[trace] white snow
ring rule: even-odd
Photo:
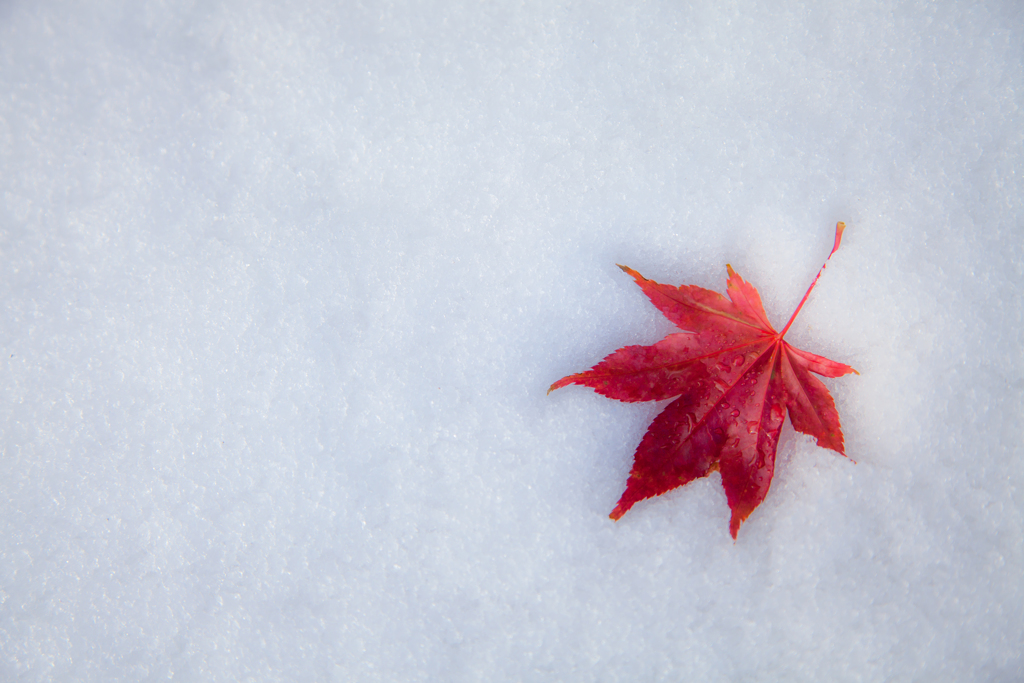
[[[509,681],[1015,681],[1024,677],[1024,296],[1024,12],[1019,2],[450,2],[0,0],[0,680]],[[783,324],[831,247],[835,221],[847,221],[846,236],[787,340],[856,367],[862,374],[831,381],[854,465],[785,427],[773,489],[733,542],[718,474],[637,506],[616,524],[607,517],[622,491],[636,445],[660,405],[616,403],[577,386],[546,395],[548,385],[628,343],[651,343],[672,329],[615,264],[624,263],[659,281],[724,289],[726,262],[759,288],[773,322]]]

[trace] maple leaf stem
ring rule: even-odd
[[[795,320],[799,312],[809,296],[825,268],[832,255],[837,251],[840,246],[843,232],[846,226],[844,222],[838,222],[836,226],[835,240],[833,248],[826,260],[822,265],[807,291],[801,300],[782,331],[778,335],[778,339],[782,339]]]

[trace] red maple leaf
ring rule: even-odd
[[[652,346],[627,346],[614,352],[588,371],[566,377],[553,384],[548,392],[572,384],[587,385],[602,395],[625,402],[654,401],[675,398],[653,421],[636,451],[627,487],[610,517],[616,521],[638,501],[661,494],[719,469],[731,511],[730,532],[735,540],[740,525],[765,498],[772,479],[778,441],[787,410],[794,429],[817,438],[817,444],[845,456],[844,441],[835,404],[825,385],[810,373],[834,378],[855,372],[854,368],[790,346],[783,339],[832,255],[839,248],[845,223],[836,225],[834,248],[782,331],[777,333],[767,318],[757,290],[728,266],[727,297],[697,286],[668,286],[646,279],[632,269],[622,266],[663,314],[684,332],[671,334]]]

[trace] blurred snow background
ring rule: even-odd
[[[1024,676],[1024,399],[1024,88],[1024,13],[1019,2],[524,2],[0,1],[0,680],[234,680],[839,680],[1015,681]],[[660,281],[724,289],[726,262],[759,287],[772,320],[783,323],[828,252],[836,220],[848,222],[847,236],[787,339],[856,367],[863,374],[832,381],[854,465],[785,428],[773,490],[732,542],[719,475],[639,505],[618,524],[606,518],[622,490],[636,444],[660,406],[618,404],[576,387],[545,396],[547,385],[628,343],[651,343],[672,329],[614,264],[623,262]]]

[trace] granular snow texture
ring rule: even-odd
[[[431,2],[0,0],[0,679],[7,681],[549,681],[1017,681],[1024,677],[1024,299],[1024,7],[1018,2]],[[615,263],[662,282],[724,289],[726,262],[759,288],[773,323],[783,324],[831,247],[835,221],[847,222],[847,236],[786,339],[857,368],[861,374],[828,381],[845,426],[847,460],[784,428],[772,491],[732,541],[719,474],[638,505],[616,524],[607,517],[622,491],[636,445],[661,405],[616,403],[577,386],[546,395],[547,386],[623,345],[652,343],[673,329]]]

